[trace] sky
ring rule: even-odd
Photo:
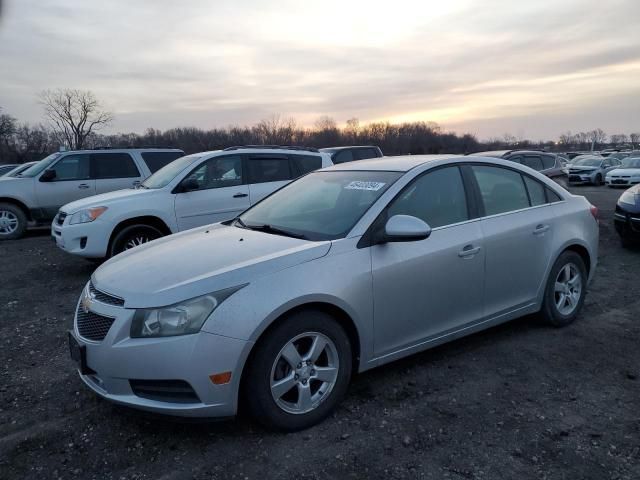
[[[342,124],[354,116],[364,123],[375,121],[436,121],[446,130],[472,133],[483,139],[509,134],[534,140],[555,139],[563,132],[603,128],[608,134],[640,132],[640,0],[437,0],[324,0],[320,2],[285,0],[113,0],[101,2],[82,0],[0,0],[0,108],[22,121],[41,122],[44,115],[36,97],[42,89],[73,88],[92,90],[116,119],[106,132],[141,132],[148,127],[163,129],[180,126],[207,128],[251,124],[275,114],[296,119],[300,125],[311,126],[318,117],[326,114]]]

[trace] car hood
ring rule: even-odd
[[[318,258],[327,254],[331,246],[331,241],[314,242],[218,224],[197,228],[159,239],[113,257],[94,272],[92,282],[97,289],[124,299],[126,308],[149,308],[169,305],[223,289],[248,283],[256,278]]]
[[[83,209],[99,206],[109,206],[109,203],[116,201],[120,201],[127,202],[142,195],[153,194],[151,193],[157,190],[148,190],[143,188],[137,189],[130,188],[128,189],[118,190],[84,198],[65,205],[60,209],[67,213],[71,214]]]
[[[609,172],[608,175],[621,175],[636,176],[640,175],[640,168],[618,168]]]

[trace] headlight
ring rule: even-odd
[[[109,208],[102,206],[101,207],[97,207],[80,210],[72,215],[69,222],[71,225],[91,222],[95,220],[105,212]]]
[[[635,193],[628,191],[626,191],[620,196],[619,201],[620,202],[628,204],[635,205],[636,201],[636,197]]]
[[[139,309],[135,312],[129,335],[133,338],[164,337],[197,333],[210,315],[221,303],[234,293],[244,287],[246,284],[198,297],[170,306],[156,309]]]

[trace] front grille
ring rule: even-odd
[[[57,225],[62,226],[67,215],[65,212],[60,211],[57,216],[56,221]]]
[[[117,306],[124,306],[124,300],[118,297],[113,296],[96,289],[91,281],[89,284],[89,291],[92,297],[98,302],[110,305]]]
[[[129,383],[134,394],[139,397],[153,400],[174,403],[200,403],[200,400],[191,386],[186,381],[180,380],[137,380],[131,379]]]
[[[103,316],[90,311],[86,312],[79,303],[76,314],[76,325],[80,336],[86,339],[94,341],[102,341],[106,336],[115,319]]]

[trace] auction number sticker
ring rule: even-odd
[[[353,181],[344,187],[346,189],[358,190],[377,191],[381,189],[385,184],[384,182],[357,181]]]

